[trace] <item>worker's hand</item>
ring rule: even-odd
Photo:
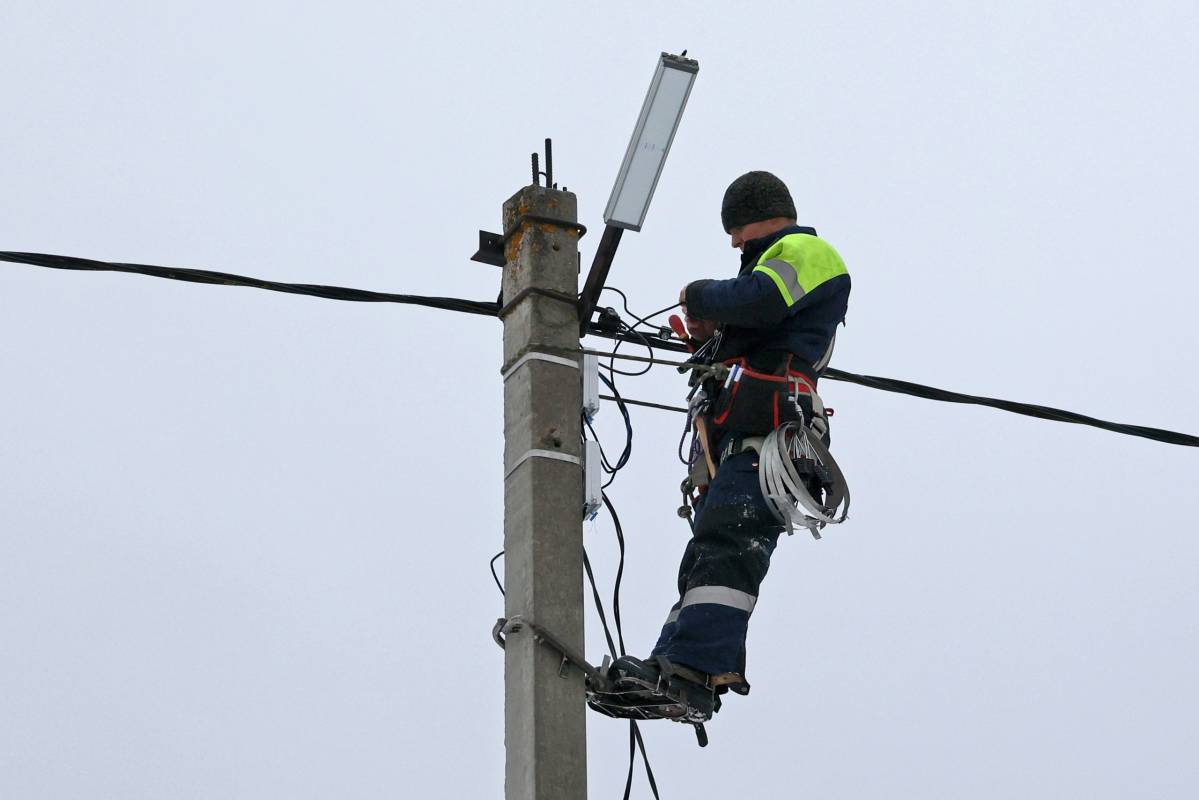
[[[697,342],[704,342],[711,338],[715,333],[716,323],[712,321],[699,319],[686,315],[685,320],[689,336]]]
[[[715,334],[715,322],[692,317],[688,312],[686,302],[686,285],[680,290],[679,299],[680,307],[682,311],[690,338],[698,342],[705,342]]]

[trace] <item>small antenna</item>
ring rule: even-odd
[[[539,154],[535,152],[531,154],[531,161],[533,185],[540,186],[540,178],[541,174],[539,164]]]

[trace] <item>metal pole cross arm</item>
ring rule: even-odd
[[[586,335],[602,289],[606,282],[610,268],[623,233],[623,229],[612,225],[607,225],[604,230],[583,290],[579,298],[580,338]]]

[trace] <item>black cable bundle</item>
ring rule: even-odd
[[[453,298],[386,293],[335,286],[278,282],[216,271],[101,261],[68,256],[22,252],[0,251],[0,260],[56,269],[87,271],[116,271],[197,283],[246,287],[346,301],[409,304],[480,315],[498,316],[500,303]],[[1199,447],[1199,437],[1152,427],[1106,421],[1074,412],[1038,405],[965,394],[900,380],[851,373],[828,367],[822,377],[886,391],[945,402],[980,405],[1047,420],[1078,424],[1175,445]],[[615,331],[591,323],[589,334],[617,340],[608,368],[610,373],[634,376],[644,374],[655,366],[653,355],[655,348],[681,353],[687,350],[682,343],[648,335],[620,321]],[[650,354],[649,364],[640,372],[624,372],[615,368],[614,363],[619,346],[626,341],[648,347]],[[603,287],[620,295],[626,312],[639,324],[653,328],[647,320],[675,308],[674,304],[641,318],[629,311],[626,294],[612,287]],[[638,404],[666,408],[657,404],[628,401]]]
[[[196,283],[246,287],[346,301],[408,304],[495,317],[499,309],[498,303],[492,302],[386,293],[326,285],[285,283],[226,273],[206,270],[99,261],[59,255],[0,251],[0,260],[57,269],[87,271],[116,271]]]
[[[621,522],[608,493],[602,492],[602,501],[613,521],[618,548],[618,562],[612,596],[613,624],[617,635],[613,638],[589,558],[584,549],[584,568],[611,657],[615,659],[626,654],[620,606],[620,592],[625,567],[626,543]],[[610,463],[600,444],[602,466],[610,476],[604,485],[605,490],[614,481],[617,473],[628,463],[632,448],[633,430],[629,410],[615,383],[616,375],[643,375],[653,366],[652,362],[642,372],[628,373],[615,369],[613,357],[608,366],[610,378],[601,374],[599,378],[612,393],[621,413],[626,431],[626,441],[620,457],[614,463]],[[623,800],[630,800],[637,752],[640,752],[649,785],[655,798],[659,798],[659,792],[643,739],[636,720],[630,720],[629,764]],[[638,317],[628,310],[624,293],[604,286],[606,290],[616,291],[625,301],[625,311],[639,323],[649,325],[644,320],[673,309],[674,305],[643,318]],[[620,328],[645,342],[646,337],[622,322]],[[585,420],[585,426],[595,441],[600,442],[590,422]],[[619,341],[612,351],[613,356],[620,345]]]

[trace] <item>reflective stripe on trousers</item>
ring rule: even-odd
[[[770,512],[761,496],[756,468],[757,454],[751,451],[727,458],[720,466],[702,502],[697,507],[694,534],[685,551],[679,571],[679,600],[671,611],[653,653],[709,674],[739,671],[750,615],[756,604],[759,587],[769,567],[769,561],[782,528]]]
[[[672,609],[666,620],[668,624],[677,621],[681,608],[701,603],[710,603],[740,609],[751,614],[757,601],[756,596],[730,587],[716,586],[698,586],[687,591],[676,608]]]

